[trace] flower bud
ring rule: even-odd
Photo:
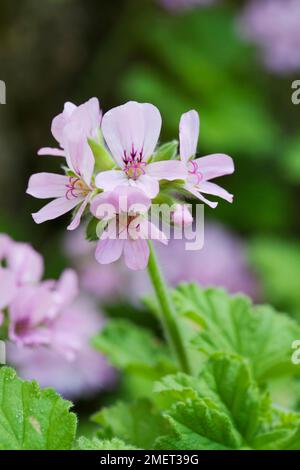
[[[174,225],[181,226],[189,226],[193,223],[193,218],[190,212],[185,204],[181,205],[182,204],[175,204],[174,209],[172,213],[172,221]]]

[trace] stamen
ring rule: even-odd
[[[135,149],[133,143],[132,145],[129,157],[126,150],[123,151],[123,160],[125,165],[124,170],[126,174],[129,178],[136,179],[140,176],[145,174],[145,172],[144,168],[146,167],[147,163],[143,161],[143,147],[139,152]]]
[[[191,169],[188,170],[189,175],[196,177],[196,182],[195,184],[199,185],[203,178],[203,175],[200,170],[196,161],[193,160],[189,162],[189,165]],[[191,167],[192,165],[192,169]]]
[[[89,192],[90,192],[90,188],[78,177],[72,177],[74,176],[70,177],[69,176],[69,181],[67,185],[66,186],[67,190],[65,196],[68,200],[79,197],[86,197]]]

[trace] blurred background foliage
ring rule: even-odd
[[[236,172],[223,185],[236,196],[233,206],[221,201],[217,210],[206,209],[206,218],[220,221],[245,240],[249,262],[260,282],[260,298],[300,318],[300,230],[298,203],[300,191],[300,108],[291,103],[291,82],[299,77],[296,73],[278,76],[266,70],[260,61],[255,47],[242,39],[237,26],[237,18],[244,2],[224,0],[210,7],[173,12],[164,8],[158,0],[45,0],[41,2],[37,0],[0,0],[0,79],[7,83],[7,105],[0,105],[0,142],[1,168],[0,231],[7,232],[17,240],[30,241],[46,257],[47,276],[55,276],[70,262],[65,255],[61,240],[67,223],[64,218],[37,226],[29,215],[40,207],[40,202],[25,195],[28,178],[35,171],[57,171],[57,160],[36,155],[38,148],[53,143],[50,131],[51,118],[59,113],[65,101],[83,102],[91,96],[98,96],[103,110],[130,99],[152,102],[160,108],[163,118],[162,141],[177,137],[180,114],[191,108],[198,109],[201,117],[201,132],[199,150],[202,155],[219,152],[231,154],[236,163]]]

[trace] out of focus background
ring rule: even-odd
[[[172,242],[170,248],[161,249],[161,257],[166,274],[171,283],[187,280],[197,280],[202,285],[221,285],[233,292],[245,292],[258,302],[269,302],[279,309],[300,319],[300,227],[299,208],[300,186],[300,107],[292,103],[292,82],[300,77],[300,0],[294,0],[209,0],[21,0],[0,0],[0,79],[5,81],[7,89],[6,104],[0,106],[0,229],[18,240],[32,243],[44,256],[47,277],[56,277],[66,265],[75,267],[80,275],[82,289],[97,300],[108,315],[133,315],[130,303],[140,315],[139,322],[151,323],[138,299],[140,294],[147,293],[147,279],[138,274],[129,273],[120,265],[101,268],[93,259],[93,247],[85,242],[83,231],[66,234],[68,216],[36,226],[29,214],[41,208],[42,202],[24,194],[30,174],[39,171],[59,171],[59,160],[51,157],[37,157],[37,149],[55,144],[50,129],[51,119],[61,111],[65,100],[80,104],[92,96],[98,96],[103,111],[128,100],[149,101],[161,110],[163,121],[162,141],[177,138],[180,114],[192,108],[199,110],[201,121],[199,151],[201,155],[221,152],[233,156],[236,166],[236,173],[222,181],[222,185],[235,195],[233,206],[221,200],[217,209],[205,208],[206,237],[204,249],[195,255],[187,254]]]

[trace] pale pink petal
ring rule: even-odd
[[[213,183],[204,181],[205,182],[200,183],[199,186],[199,191],[200,191],[204,193],[218,196],[222,198],[231,203],[232,203],[233,199],[233,195],[228,192],[224,189],[218,185]]]
[[[159,192],[159,183],[157,179],[153,177],[146,174],[145,175],[141,175],[137,180],[133,180],[133,179],[128,180],[130,185],[143,191],[148,198],[153,199]]]
[[[54,156],[65,157],[65,151],[61,149],[57,148],[46,147],[39,149],[38,154],[40,156]]]
[[[124,255],[125,263],[127,267],[133,270],[141,270],[146,268],[148,263],[149,255],[149,247],[147,241],[142,239],[134,240],[127,239],[129,240],[125,240],[124,247]]]
[[[63,133],[66,125],[69,121],[74,111],[76,110],[77,106],[74,104],[70,102],[66,102],[64,106],[64,109],[62,113],[55,117],[52,121],[51,130],[52,134],[57,141],[63,146]]]
[[[157,108],[151,104],[145,103],[139,103],[132,101],[112,109],[103,116],[102,123],[102,130],[104,138],[113,156],[120,167],[124,167],[124,163],[123,159],[125,155],[130,156],[132,151],[136,152],[142,156],[145,162],[153,153],[158,140],[161,128],[161,117]]]
[[[128,179],[125,173],[121,170],[107,170],[109,171],[105,171],[98,173],[95,179],[95,183],[97,187],[104,190],[105,191],[109,191],[113,190],[118,186],[125,185],[129,185]]]
[[[183,162],[187,162],[188,160],[196,154],[199,135],[199,129],[200,125],[198,113],[194,109],[181,116],[179,128],[180,152],[180,156]]]
[[[75,216],[74,218],[67,228],[67,230],[74,230],[79,226],[81,219],[82,216],[91,198],[91,195],[90,195],[86,197],[81,205],[77,211]]]
[[[159,180],[163,179],[168,180],[185,180],[187,177],[187,171],[186,167],[182,162],[178,161],[173,161],[169,160],[171,161],[166,161],[154,162],[147,165],[145,170],[146,174]]]
[[[43,274],[44,268],[44,264],[43,257],[27,243],[12,242],[11,248],[7,256],[7,266],[15,275],[18,285],[31,284],[38,283],[41,279]]]
[[[76,198],[69,200],[64,197],[63,198],[59,198],[52,201],[45,206],[39,211],[37,213],[33,213],[32,216],[35,222],[38,224],[42,223],[48,220],[52,220],[70,211],[84,199],[80,198]]]
[[[97,243],[95,255],[96,260],[101,264],[108,264],[113,262],[119,259],[122,253],[124,245],[125,240],[121,239],[114,239],[105,238],[107,239],[99,240]]]
[[[224,154],[214,154],[212,155],[205,156],[194,160],[193,163],[195,163],[204,180],[209,180],[213,178],[223,176],[228,174],[232,174],[234,171],[234,164],[232,158]]]
[[[184,185],[184,188],[194,196],[211,207],[212,208],[216,208],[218,204],[217,202],[212,202],[208,200],[199,192],[199,188],[192,184],[188,184],[188,183]]]
[[[75,140],[78,136],[74,135],[74,141],[71,137],[65,142],[66,160],[69,168],[73,171],[84,180],[87,185],[90,184],[94,169],[94,165],[95,161],[91,148],[86,140]]]
[[[44,199],[58,197],[62,197],[66,195],[67,188],[66,187],[70,179],[66,176],[57,174],[49,173],[38,173],[31,176],[29,180],[28,187],[26,193],[37,198]]]
[[[68,134],[71,133],[72,135],[76,134],[76,140],[82,139],[87,141],[87,138],[96,138],[98,131],[100,128],[101,117],[101,113],[98,99],[94,97],[90,99],[86,102],[77,107],[72,114],[69,121],[64,129],[64,139],[68,138]]]

